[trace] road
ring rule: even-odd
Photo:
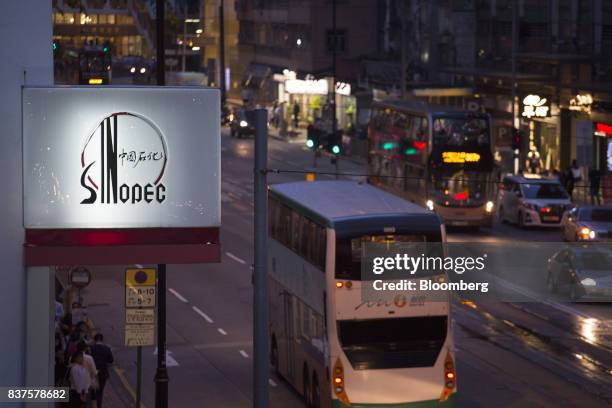
[[[459,407],[603,407],[612,405],[612,310],[608,304],[567,305],[548,297],[546,303],[528,302],[494,303],[454,302],[454,316],[459,392],[457,402]],[[170,407],[250,407],[252,403],[252,302],[251,265],[253,261],[252,140],[232,140],[224,130],[222,137],[222,263],[203,265],[169,265],[168,270],[168,334],[170,390]],[[123,268],[95,268],[93,283],[83,294],[92,320],[106,335],[108,344],[113,345],[122,376],[128,381],[128,389],[135,386],[135,350],[123,347]],[[559,242],[559,231],[523,231],[508,225],[495,225],[491,231],[480,232],[451,230],[448,237],[450,242],[502,244],[537,242]],[[296,144],[270,139],[269,150],[271,168],[303,171],[312,167],[312,154]],[[270,376],[270,407],[305,407],[297,393],[278,377]],[[153,407],[154,348],[144,348],[143,400],[146,407]],[[304,179],[304,174],[270,173],[270,183]],[[359,164],[343,160],[340,167],[342,172],[361,173],[366,170]],[[328,158],[320,158],[319,170],[333,170]],[[507,283],[520,289],[522,283],[508,278]]]

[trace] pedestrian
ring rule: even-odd
[[[90,378],[90,387],[88,393],[88,398],[91,403],[91,408],[97,408],[96,398],[97,394],[98,384],[98,371],[96,367],[95,361],[91,355],[91,351],[90,346],[83,341],[79,343],[78,349],[78,353],[83,353],[83,364],[87,370],[89,374]]]
[[[88,394],[91,383],[90,382],[90,375],[87,369],[84,365],[84,358],[82,352],[78,352],[71,358],[71,364],[69,368],[70,387],[69,396],[69,407],[74,408],[85,408]]]
[[[114,363],[114,357],[110,347],[103,343],[104,338],[102,333],[97,333],[94,337],[94,343],[91,347],[91,353],[98,370],[98,388],[96,397],[98,408],[102,407],[103,394],[105,385],[110,376],[109,366]]]
[[[570,173],[573,184],[572,187],[572,192],[576,186],[582,179],[581,169],[579,167],[577,163],[577,160],[574,159],[570,168],[571,174]],[[573,197],[571,192],[569,195]]]
[[[300,107],[297,101],[294,102],[293,110],[293,114],[294,128],[297,128],[299,124],[299,121]]]
[[[598,168],[592,167],[589,172],[590,190],[591,204],[594,205],[597,203],[597,205],[601,205],[601,200],[599,194],[601,179],[601,173]]]
[[[563,174],[564,182],[564,186],[566,189],[570,197],[570,199],[573,199],[574,180],[573,178],[571,166],[567,167]]]

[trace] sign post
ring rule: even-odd
[[[136,407],[140,408],[142,375],[142,346],[151,346],[155,344],[155,313],[157,286],[156,275],[155,268],[127,268],[125,276],[125,291],[126,295],[125,300],[126,313],[125,328],[125,342],[126,346],[135,346],[137,349],[137,375],[136,398]]]

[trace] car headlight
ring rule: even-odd
[[[435,210],[434,209],[434,202],[431,200],[427,200],[426,203],[426,207],[431,211]]]
[[[596,286],[596,282],[594,279],[590,278],[586,278],[581,280],[581,284],[584,286]]]
[[[135,67],[131,67],[130,70],[131,73],[135,73],[136,72],[136,68]]]
[[[580,231],[581,238],[585,240],[594,239],[595,239],[596,235],[596,232],[587,227],[583,227]]]
[[[487,201],[485,205],[485,210],[487,213],[491,213],[492,212],[494,207],[494,203],[491,201]]]
[[[146,68],[144,67],[143,66],[140,70],[140,73],[143,74],[146,72]]]
[[[247,127],[248,125],[248,124],[245,120],[241,120],[239,124],[241,128],[242,127]]]

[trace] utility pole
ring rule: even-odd
[[[165,86],[165,52],[164,39],[165,3],[164,5],[165,0],[156,0],[156,53],[157,57],[156,66],[157,82],[158,86]]]
[[[333,39],[332,62],[332,70],[331,97],[332,101],[331,105],[332,109],[332,140],[336,140],[337,128],[336,96],[336,87],[337,65],[337,52],[338,44],[336,6],[336,0],[332,0],[332,27]],[[336,179],[339,179],[339,157],[334,157]]]
[[[267,270],[267,216],[268,212],[267,207],[267,113],[266,109],[256,109],[255,114],[255,147],[254,188],[254,244],[255,260],[253,281],[254,287],[253,307],[254,371],[253,380],[254,408],[269,408],[269,393],[268,389],[269,373],[269,332]]]
[[[224,20],[224,0],[220,0],[219,11],[219,78],[221,101],[221,107],[222,115],[225,110],[226,100],[226,90],[225,67],[225,43]]]
[[[518,0],[513,0],[511,4],[512,8],[512,39],[511,62],[512,77],[511,80],[511,101],[512,123],[512,127],[513,131],[519,131],[519,122],[517,118],[516,105],[517,90],[516,89],[516,82],[517,66],[516,61],[518,33]],[[514,163],[514,173],[518,174],[520,167],[520,149],[515,149],[513,153]]]
[[[155,408],[168,408],[168,382],[169,380],[166,365],[166,264],[159,264],[157,274],[157,301],[158,305],[157,336],[158,350],[156,374],[154,378],[155,384]],[[156,26],[157,58],[156,65],[158,86],[165,86],[165,43],[164,45],[165,0],[156,0]]]
[[[182,72],[186,72],[186,58],[187,26],[187,21],[186,23],[187,15],[187,9],[185,4],[183,7],[183,29],[182,50]]]

